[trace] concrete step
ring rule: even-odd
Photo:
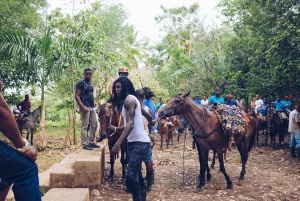
[[[104,154],[105,148],[106,147],[102,146],[96,149],[90,150],[83,150],[78,154],[74,156],[66,157],[62,162],[51,167],[50,174],[50,188],[75,188],[80,187],[99,188],[101,184],[103,176],[104,168]]]
[[[89,189],[87,188],[54,188],[50,190],[43,196],[42,200],[45,201],[64,201],[68,200],[73,201],[90,201],[89,193]]]

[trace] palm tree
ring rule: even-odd
[[[18,72],[23,74],[23,79],[30,84],[36,84],[41,90],[41,108],[40,131],[40,144],[39,144],[42,149],[46,147],[45,117],[45,91],[47,84],[59,76],[64,68],[59,61],[59,58],[55,57],[52,51],[52,35],[50,29],[48,29],[43,37],[32,38],[29,36],[11,32],[3,34],[0,38],[0,52],[3,57],[9,58],[18,62],[19,66]]]

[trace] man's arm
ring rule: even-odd
[[[83,105],[82,100],[81,102],[80,96],[82,89],[76,88],[75,93],[75,99],[82,111],[87,112],[89,111],[89,109]]]
[[[2,87],[2,83],[0,81],[0,123],[1,121],[0,128],[0,132],[2,132],[16,147],[17,148],[23,148],[25,144],[23,140],[19,130],[9,107],[3,97],[1,91]],[[35,149],[32,147],[27,151],[22,154],[24,155],[34,161],[35,161],[37,157],[37,153]]]

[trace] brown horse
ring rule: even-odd
[[[101,138],[103,138],[107,137],[108,141],[109,150],[111,153],[111,150],[121,135],[122,132],[112,132],[108,130],[109,125],[112,125],[116,127],[119,127],[123,125],[124,121],[120,112],[118,112],[116,108],[113,107],[111,103],[105,103],[100,106],[100,108],[99,115],[98,115],[100,123],[100,129],[99,133]],[[125,139],[121,145],[121,156],[120,161],[122,165],[122,180],[125,180],[126,175],[127,157],[127,140],[126,141]],[[111,154],[110,155],[110,162],[111,166],[110,170],[109,181],[113,181],[114,171],[114,163],[116,158]]]
[[[165,119],[160,119],[158,127],[158,131],[160,136],[161,143],[160,148],[162,148],[162,145],[165,138],[165,140],[167,145],[167,149],[168,147],[171,142],[171,146],[173,146],[173,142],[174,124],[172,122],[171,118],[167,118]]]
[[[205,183],[205,171],[208,171],[207,179],[210,180],[210,177],[208,165],[208,154],[209,150],[213,150],[217,153],[220,165],[220,170],[223,174],[227,182],[227,188],[230,189],[232,188],[232,182],[230,178],[227,174],[224,165],[222,148],[226,148],[228,145],[228,137],[224,135],[222,127],[216,115],[213,111],[208,111],[207,107],[200,106],[195,103],[188,97],[190,92],[184,94],[180,93],[178,94],[169,101],[162,110],[159,115],[160,117],[165,118],[169,116],[184,114],[195,130],[194,134],[194,138],[196,142],[198,150],[200,166],[200,173],[199,177],[200,181],[195,190],[199,191],[204,187]],[[242,164],[242,168],[239,179],[240,185],[244,178],[246,165],[248,158],[248,154],[252,147],[254,142],[255,134],[255,123],[253,119],[248,116],[249,120],[245,129],[245,134],[237,133],[234,137],[235,143],[238,149],[241,156]]]

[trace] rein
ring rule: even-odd
[[[111,125],[113,112],[113,109],[108,109],[110,108],[106,107],[105,108],[106,111],[110,111],[110,116],[109,123],[107,127],[110,125]],[[120,127],[122,117],[121,116],[121,112],[119,115],[119,122],[117,127]],[[112,137],[116,132],[116,128],[115,131],[112,133],[108,135],[107,133],[107,137]]]

